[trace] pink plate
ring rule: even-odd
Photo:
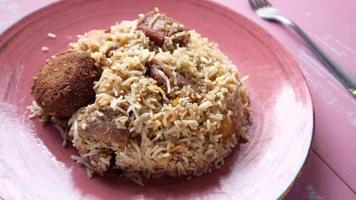
[[[75,0],[55,3],[32,14],[23,19],[0,36],[0,193],[0,197],[7,200],[14,199],[38,200],[43,199],[106,199],[194,199],[198,198],[211,199],[277,199],[287,191],[300,171],[306,159],[312,139],[313,119],[313,110],[310,95],[303,76],[291,55],[270,35],[258,26],[239,14],[229,9],[208,1],[178,0],[167,1],[163,0],[144,0],[134,1],[118,0],[96,1]],[[156,6],[169,15],[201,33],[220,45],[221,50],[227,54],[239,68],[242,75],[250,75],[246,82],[250,95],[252,106],[252,127],[250,131],[250,142],[228,157],[223,168],[189,181],[160,181],[141,187],[121,179],[116,176],[88,178],[84,169],[69,159],[70,155],[76,153],[72,147],[63,148],[60,134],[51,126],[43,126],[36,120],[28,120],[26,107],[33,99],[30,93],[32,77],[50,56],[63,50],[69,42],[76,40],[76,35],[95,28],[108,28],[110,24],[126,19],[135,19],[138,13],[146,12]],[[50,32],[55,33],[58,38],[52,39],[46,35]],[[46,53],[41,51],[42,46],[48,46],[51,51]]]

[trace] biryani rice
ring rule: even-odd
[[[218,48],[216,44],[210,42],[194,30],[185,31],[179,34],[189,34],[190,38],[185,47],[177,46],[173,51],[164,46],[157,48],[143,32],[137,29],[137,20],[127,21],[111,26],[110,30],[93,30],[79,37],[78,42],[70,44],[70,48],[82,52],[88,52],[96,62],[103,70],[101,77],[95,84],[94,88],[96,95],[95,103],[79,110],[68,122],[71,127],[69,134],[73,144],[79,151],[80,157],[72,157],[86,167],[90,176],[98,164],[105,168],[110,166],[110,160],[114,159],[114,168],[122,170],[123,175],[142,185],[142,178],[155,178],[166,174],[173,177],[188,176],[199,176],[219,167],[235,146],[246,140],[246,132],[249,122],[249,102],[246,90],[240,78],[236,67]],[[115,122],[117,128],[127,128],[130,133],[129,141],[125,147],[114,146],[109,143],[92,138],[86,138],[78,134],[78,129],[86,130],[87,126],[86,116],[92,120],[105,116],[108,109],[112,111],[111,117]],[[158,72],[165,81],[166,89],[158,86],[156,81],[146,75],[146,63],[155,60],[163,65],[163,69]],[[177,73],[183,75],[194,83],[181,88],[177,87]],[[106,155],[96,160],[90,159],[96,154]],[[171,76],[167,77],[167,71],[171,71]]]

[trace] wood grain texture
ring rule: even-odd
[[[355,72],[356,68],[353,66],[356,62],[356,41],[353,36],[356,34],[356,29],[350,26],[351,20],[356,16],[354,10],[356,2],[352,0],[345,0],[341,3],[336,0],[323,1],[325,0],[306,1],[278,0],[271,0],[281,11],[299,24],[335,59],[350,70]],[[355,109],[353,105],[345,107],[340,99],[346,98],[345,95],[339,95],[340,91],[343,94],[341,86],[329,91],[327,85],[323,86],[325,76],[329,79],[338,87],[337,83],[327,71],[319,72],[323,67],[303,45],[303,43],[283,28],[279,26],[264,21],[258,18],[250,9],[247,1],[243,0],[232,1],[230,0],[218,0],[216,2],[229,7],[246,16],[266,29],[276,37],[294,56],[303,70],[303,72],[308,78],[308,84],[313,87],[312,91],[313,101],[317,104],[333,105],[325,114],[316,116],[318,125],[340,123],[342,124],[336,128],[343,128],[344,124],[356,124],[355,115],[350,110]],[[326,165],[330,173],[317,173],[319,170],[318,165],[314,165],[308,164],[304,169],[310,173],[303,173],[293,188],[291,193],[297,191],[296,193],[306,192],[306,187],[311,184],[321,197],[328,199],[336,193],[341,196],[346,192],[348,180],[343,177],[345,177],[343,168],[353,167],[348,161],[355,161],[355,159],[347,155],[354,155],[355,149],[353,143],[355,140],[354,130],[340,133],[339,129],[325,129],[317,129],[314,141],[314,147],[315,151],[321,151],[322,161],[321,157],[311,156],[312,163],[317,163]],[[0,2],[0,31],[3,31],[9,25],[30,12],[48,4],[55,0],[5,0]],[[328,116],[336,111],[338,112],[336,121],[331,121]],[[287,196],[286,199],[302,199],[294,194],[292,197]],[[340,142],[333,142],[335,135],[340,137],[336,139]],[[349,188],[350,191],[356,199],[356,193]],[[313,176],[312,178],[311,174],[319,174],[323,177]],[[337,190],[329,190],[330,185]],[[300,195],[306,199],[308,199],[308,195]],[[320,78],[315,79],[313,78],[315,74]],[[329,167],[324,162],[332,164]],[[352,171],[349,177],[353,178]],[[339,90],[339,92],[334,93],[334,90]],[[341,157],[335,160],[335,156]],[[343,164],[337,164],[338,161]]]
[[[353,155],[356,150],[356,146],[354,141],[356,141],[356,101],[350,97],[338,82],[322,65],[307,48],[291,46],[290,48],[295,50],[298,57],[298,61],[305,75],[311,90],[315,107],[316,120],[314,148],[335,172],[356,192],[356,157]],[[333,0],[320,3],[315,1],[302,4],[292,1],[288,4],[283,4],[278,1],[275,4],[282,9],[284,13],[292,18],[308,32],[311,32],[312,38],[335,59],[347,69],[356,74],[356,69],[355,65],[356,59],[356,42],[353,38],[356,33],[356,28],[349,28],[349,19],[355,18],[355,14],[354,9],[356,5],[356,1],[349,1],[341,3],[338,1]],[[300,13],[295,11],[296,8]]]
[[[321,156],[313,158],[326,163],[332,173],[325,173],[329,177],[328,181],[321,181],[325,179],[312,182],[322,190],[321,196],[332,196],[331,190],[325,189],[332,185],[340,189],[338,194],[342,196],[345,187],[348,187],[356,200],[356,178],[355,174],[356,168],[356,157],[353,156],[356,149],[355,140],[356,142],[356,104],[338,82],[323,66],[305,46],[301,40],[294,34],[283,27],[279,25],[267,22],[261,19],[257,16],[249,9],[247,1],[237,1],[223,0],[219,2],[224,4],[246,16],[266,29],[278,39],[295,57],[300,65],[310,87],[315,107],[316,119],[316,126],[313,149]],[[327,53],[351,72],[356,73],[355,62],[356,64],[356,41],[354,37],[356,30],[351,24],[350,19],[355,19],[355,14],[354,10],[356,2],[351,0],[340,1],[334,0],[325,1],[321,0],[309,1],[297,1],[271,0],[272,4],[279,8],[284,14],[297,22]],[[316,173],[318,172],[318,168],[309,165]],[[312,181],[309,177],[302,175],[307,180]],[[334,181],[338,179],[342,181]]]
[[[309,156],[309,157],[302,174],[298,179],[292,190],[289,192],[285,199],[286,200],[293,200],[291,199],[299,200],[303,199],[314,200],[342,199],[345,200],[355,200],[355,195],[351,189],[345,184],[342,181],[330,168],[320,157],[315,151],[312,151]],[[321,181],[325,184],[320,184]]]
[[[313,121],[311,99],[303,77],[295,61],[285,49],[270,35],[250,21],[233,11],[213,3],[202,1],[165,1],[161,0],[151,1],[111,1],[91,1],[85,4],[83,0],[60,2],[27,17],[0,37],[0,79],[6,87],[0,89],[1,106],[0,118],[4,123],[0,123],[0,168],[4,169],[0,174],[4,178],[0,180],[0,195],[6,199],[114,199],[118,197],[149,198],[168,198],[181,199],[185,198],[234,199],[276,199],[291,185],[303,164],[310,146]],[[31,79],[47,58],[65,48],[68,42],[75,40],[76,35],[94,28],[105,28],[117,21],[136,18],[138,13],[147,11],[157,5],[166,13],[220,44],[220,48],[238,65],[242,75],[251,75],[246,83],[250,92],[253,111],[252,115],[253,125],[250,134],[251,139],[250,143],[242,147],[240,153],[235,152],[226,160],[226,164],[222,169],[192,180],[162,185],[148,185],[142,188],[117,178],[95,178],[91,180],[87,178],[84,170],[69,159],[70,155],[75,153],[72,148],[62,149],[60,135],[50,126],[43,127],[40,123],[26,119],[25,107],[31,103],[30,89]],[[58,39],[54,40],[47,37],[48,32],[56,33]],[[50,52],[46,53],[39,51],[43,45],[49,47]],[[2,78],[11,74],[11,79]],[[62,198],[62,194],[68,195]]]

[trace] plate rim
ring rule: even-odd
[[[213,12],[217,10],[213,10],[208,6],[204,6],[204,4],[210,4],[217,8],[226,10],[228,13],[232,14],[237,15],[245,21],[246,21],[267,36],[269,40],[282,50],[287,57],[287,60],[292,63],[293,67],[301,78],[302,86],[304,90],[303,93],[304,93],[307,104],[310,108],[308,111],[308,115],[311,115],[312,120],[310,130],[308,130],[310,137],[308,144],[308,150],[306,155],[297,172],[294,176],[293,180],[281,190],[281,194],[277,194],[277,199],[283,199],[293,187],[298,177],[300,177],[303,172],[304,168],[312,150],[312,144],[314,140],[315,136],[315,109],[312,98],[310,87],[304,74],[299,63],[298,63],[293,55],[282,42],[278,39],[267,29],[257,23],[249,17],[235,9],[229,7],[222,3],[219,3],[213,0],[202,0],[198,1],[190,0],[184,0],[192,4],[206,8]],[[7,43],[14,39],[23,31],[29,26],[36,21],[37,17],[39,16],[48,9],[53,9],[53,7],[59,6],[62,4],[76,4],[80,1],[84,1],[86,0],[70,1],[59,1],[61,0],[53,2],[34,10],[15,21],[9,26],[0,33],[0,53],[6,49]],[[228,15],[223,13],[217,12],[217,13],[234,21],[235,20]],[[253,33],[247,30],[249,34],[253,34]],[[99,1],[101,0],[94,0]]]
[[[283,50],[288,57],[289,61],[292,62],[299,74],[300,74],[303,81],[303,84],[306,90],[305,90],[308,100],[309,105],[310,103],[311,110],[312,120],[311,128],[309,131],[311,136],[308,145],[308,150],[306,155],[297,173],[291,183],[284,189],[282,193],[278,195],[277,199],[283,199],[293,187],[300,176],[301,176],[306,165],[306,163],[312,151],[312,144],[314,140],[315,136],[315,108],[313,103],[312,98],[310,87],[300,65],[296,60],[293,55],[282,42],[275,37],[271,32],[260,25],[245,15],[225,5],[217,3],[213,0],[201,0],[207,2],[208,2],[224,9],[228,10],[228,11],[238,15],[245,20],[252,24],[257,28],[263,31],[263,33],[270,37],[268,38],[273,41],[277,45],[278,45],[281,50]],[[194,2],[193,0],[189,0],[187,1]]]

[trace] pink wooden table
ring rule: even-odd
[[[247,0],[214,0],[225,5],[248,17],[266,29],[278,39],[294,56],[300,65],[308,81],[312,94],[316,117],[315,134],[311,152],[303,172],[285,198],[302,200],[307,199],[315,200],[326,199],[338,199],[347,200],[356,198],[356,101],[349,97],[347,93],[331,74],[327,71],[298,38],[281,27],[261,20],[250,10]],[[281,0],[272,0],[272,3],[286,15],[297,22],[312,38],[336,60],[351,71],[356,74],[356,30],[354,22],[356,18],[356,0],[343,0],[342,4],[337,0],[317,0],[309,1]],[[56,0],[0,0],[0,33],[23,16]]]

